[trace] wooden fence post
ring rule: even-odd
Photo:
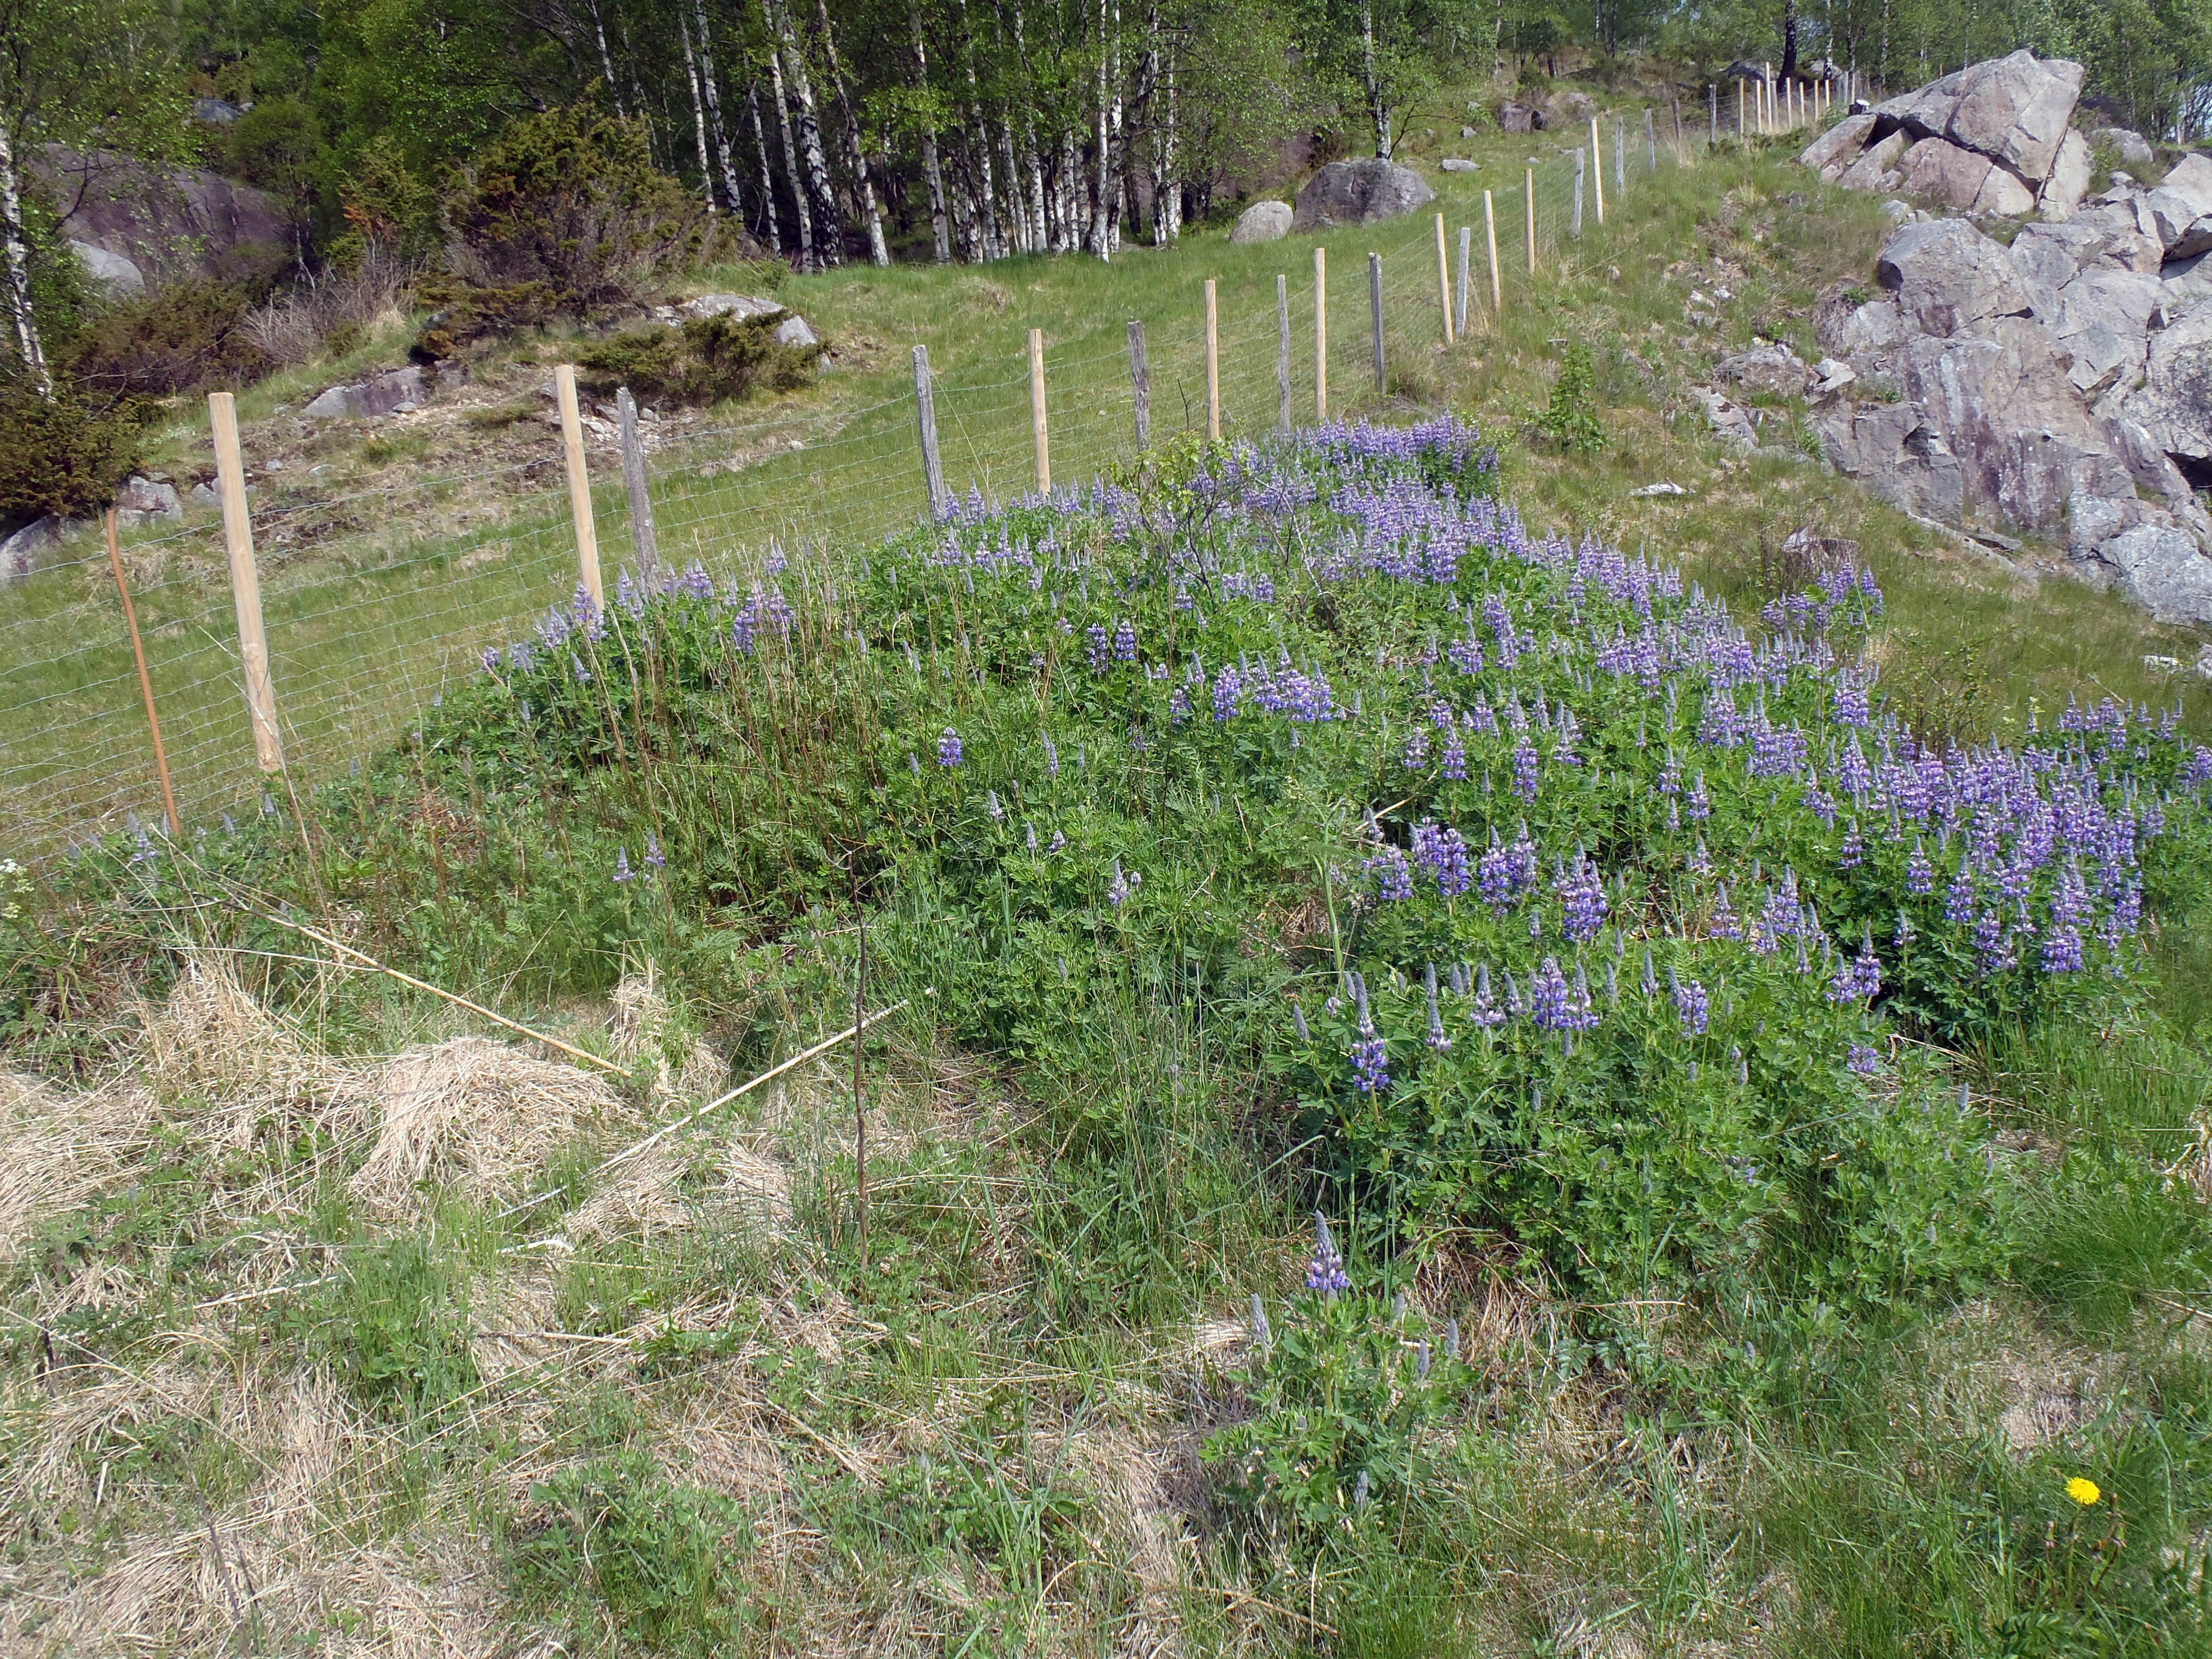
[[[1328,343],[1326,249],[1317,247],[1315,252],[1316,349],[1316,407],[1317,424],[1326,422],[1328,404]]]
[[[1452,308],[1444,216],[1439,212],[1434,216],[1435,244],[1443,337],[1448,346],[1455,342],[1455,333]]]
[[[1207,278],[1204,286],[1205,313],[1205,333],[1208,442],[1218,443],[1221,438],[1221,412],[1218,355],[1217,285],[1215,279]]]
[[[1625,119],[1617,115],[1615,136],[1616,192],[1624,198],[1626,194],[1625,137]]]
[[[1647,145],[1647,172],[1656,173],[1656,146],[1653,112],[1647,106],[1644,112],[1644,125]]]
[[[1462,226],[1459,236],[1455,314],[1455,324],[1462,338],[1466,335],[1469,299],[1472,227]],[[1489,192],[1486,191],[1486,212]]]
[[[941,517],[948,512],[951,504],[942,465],[934,409],[933,384],[927,344],[916,344],[913,349],[913,364],[919,426],[926,483],[933,515]]]
[[[157,776],[163,796],[170,838],[173,842],[181,842],[181,824],[167,760],[146,655],[119,550],[116,510],[110,507],[106,515],[106,540],[111,562],[131,642],[149,726]]]
[[[1746,108],[1747,100],[1747,82],[1740,76],[1737,79],[1738,93],[1738,118],[1737,136],[1741,140],[1745,135]]]
[[[1709,83],[1709,150],[1717,147],[1717,83]]]
[[[1150,410],[1149,402],[1149,375],[1145,325],[1141,319],[1131,319],[1127,325],[1128,348],[1133,383],[1136,439],[1139,451],[1149,447]]]
[[[556,366],[555,380],[562,428],[567,472],[577,544],[580,580],[595,607],[603,611],[605,605],[588,473],[582,435],[574,367],[565,363]]]
[[[1527,264],[1528,274],[1533,277],[1537,270],[1537,243],[1535,222],[1535,197],[1532,167],[1525,169],[1525,220]]]
[[[1578,147],[1575,152],[1576,171],[1573,191],[1571,225],[1572,234],[1578,240],[1582,235],[1587,162],[1587,153]]]
[[[1290,315],[1287,294],[1287,274],[1278,274],[1279,344],[1278,356],[1279,410],[1279,428],[1285,436],[1292,430]]]
[[[1049,496],[1051,486],[1046,405],[1042,330],[1032,327],[1029,331],[1029,349],[1036,484],[1040,496]]]
[[[1605,221],[1605,200],[1603,183],[1602,149],[1599,119],[1594,117],[1591,122],[1590,171],[1593,177],[1595,213],[1596,224],[1601,228]]]
[[[1381,255],[1370,252],[1369,260],[1373,361],[1377,397],[1387,393],[1387,374],[1384,336],[1383,293]]]
[[[228,392],[210,393],[209,404],[217,465],[217,477],[246,696],[258,763],[264,772],[281,770],[285,764],[276,719],[234,398]]]
[[[1493,327],[1502,316],[1502,281],[1497,243],[1494,210],[1491,191],[1485,189],[1486,235],[1492,296]]]
[[[626,386],[617,390],[617,401],[623,471],[631,522],[634,554],[639,562],[641,580],[647,579],[657,570],[659,560],[656,533],[635,398]]]

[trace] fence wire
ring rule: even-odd
[[[483,650],[521,639],[577,586],[577,547],[556,430],[522,462],[437,474],[395,488],[252,507],[271,672],[286,762],[302,778],[334,776],[390,742],[477,667]],[[1368,254],[1381,257],[1386,398],[1444,340],[1445,307],[1457,301],[1460,228],[1470,229],[1466,335],[1475,341],[1495,323],[1480,191],[1491,189],[1504,304],[1513,308],[1596,254],[1596,166],[1603,165],[1608,210],[1656,166],[1691,164],[1705,145],[1706,109],[1674,140],[1673,111],[1655,111],[1654,141],[1607,116],[1594,157],[1589,130],[1531,134],[1524,165],[1453,178],[1433,208],[1328,239],[1328,413],[1376,407]],[[824,559],[913,525],[929,511],[909,390],[870,403],[703,424],[645,422],[648,489],[662,561],[701,564],[723,583],[754,580],[773,544],[794,560]],[[137,678],[106,547],[95,534],[71,544],[66,558],[0,592],[0,819],[11,831],[0,854],[39,861],[134,819],[154,827],[161,817]],[[248,721],[222,530],[214,520],[126,533],[123,550],[186,833],[234,813],[273,808]],[[1129,461],[1137,447],[1126,323],[1146,323],[1152,442],[1206,429],[1203,287],[1195,281],[1147,293],[1133,310],[1047,336],[1047,412],[1053,482],[1084,487]],[[1036,487],[1025,325],[1011,317],[1004,350],[933,365],[939,440],[947,484],[956,495],[1007,501]],[[1276,280],[1273,272],[1218,278],[1219,383],[1224,437],[1262,437],[1281,422]],[[599,419],[586,441],[594,526],[609,590],[637,562],[611,426]],[[1315,289],[1310,253],[1288,259],[1291,421],[1315,420]],[[1449,274],[1439,289],[1434,213],[1444,212]],[[1584,193],[1578,227],[1574,199],[1578,149]]]

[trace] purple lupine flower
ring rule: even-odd
[[[1046,856],[1055,856],[1064,850],[1067,843],[1064,831],[1055,829],[1051,840],[1046,849]]]
[[[1178,684],[1171,694],[1170,701],[1170,710],[1172,723],[1179,725],[1188,720],[1193,712],[1193,707],[1187,689]]]
[[[1534,802],[1538,796],[1540,761],[1534,748],[1524,735],[1516,746],[1513,757],[1513,787],[1524,801]]]
[[[1125,872],[1120,860],[1117,856],[1114,862],[1114,876],[1108,892],[1109,902],[1116,909],[1121,908],[1132,896],[1135,888],[1141,884],[1141,875],[1134,872]]]
[[[1472,884],[1468,848],[1456,830],[1425,821],[1415,829],[1413,838],[1415,859],[1435,875],[1440,895],[1448,899],[1465,894]]]
[[[1555,957],[1547,957],[1532,981],[1530,994],[1531,1014],[1540,1029],[1570,1031],[1594,1029],[1599,1021],[1585,988],[1578,990],[1570,986]]]
[[[655,833],[649,831],[647,837],[643,863],[651,870],[657,871],[665,868],[667,861]]]
[[[947,726],[943,731],[937,746],[937,757],[939,766],[944,769],[957,769],[962,763],[963,751],[962,741],[955,728]]]
[[[1582,848],[1577,847],[1576,865],[1571,872],[1561,866],[1556,877],[1554,890],[1563,902],[1564,929],[1569,939],[1580,944],[1596,938],[1610,909],[1596,869]]]
[[[1060,766],[1059,754],[1055,743],[1047,734],[1042,740],[1047,760],[1047,778],[1056,780],[1060,774]]]
[[[1696,777],[1687,801],[1687,817],[1692,821],[1703,821],[1710,817],[1711,809],[1704,775],[1701,771]]]
[[[1113,644],[1113,656],[1115,661],[1126,663],[1135,662],[1138,653],[1137,635],[1132,621],[1125,617],[1119,620],[1115,632]]]
[[[1386,848],[1380,853],[1364,860],[1363,867],[1377,872],[1378,898],[1386,902],[1404,902],[1412,898],[1413,890],[1411,872],[1405,853],[1395,848]]]
[[[628,860],[626,847],[618,847],[617,857],[611,879],[617,884],[627,884],[635,878],[635,873]]]
[[[1880,1069],[1879,1054],[1875,1048],[1853,1042],[1850,1048],[1847,1060],[1848,1069],[1857,1074],[1869,1076],[1876,1074]]]
[[[1006,816],[1005,809],[994,789],[987,789],[987,813],[994,823],[1002,822]]]
[[[1239,711],[1239,702],[1243,691],[1241,678],[1236,669],[1224,665],[1216,677],[1212,690],[1213,717],[1217,722],[1225,723],[1234,719]]]
[[[1039,842],[1032,822],[1025,819],[1024,825],[1026,850],[1032,855],[1037,854],[1039,848]]]
[[[1105,672],[1109,660],[1109,633],[1103,623],[1092,623],[1085,629],[1087,663],[1091,672],[1095,674]]]
[[[1848,827],[1839,848],[1838,865],[1839,870],[1845,871],[1859,867],[1863,861],[1864,842],[1856,819]]]
[[[499,649],[495,647],[486,647],[482,654],[482,665],[486,672],[494,672],[499,668],[501,659]]]
[[[1442,1023],[1437,997],[1437,982],[1434,963],[1429,963],[1425,970],[1425,988],[1429,1020],[1428,1046],[1434,1051],[1440,1053],[1449,1051],[1453,1044]]]
[[[1306,1282],[1308,1289],[1330,1299],[1351,1287],[1344,1262],[1323,1214],[1316,1212],[1316,1234],[1315,1250],[1308,1266]]]
[[[1906,877],[1906,891],[1913,896],[1924,896],[1933,891],[1935,882],[1935,870],[1926,854],[1923,839],[1916,836],[1912,852],[1908,860]]]
[[[1476,982],[1474,1005],[1471,1016],[1472,1021],[1478,1028],[1489,1029],[1502,1024],[1506,1016],[1495,1001],[1489,969],[1486,963],[1479,967]]]
[[[1426,731],[1416,730],[1407,737],[1402,753],[1402,764],[1407,770],[1418,770],[1425,764],[1429,750],[1430,736]]]
[[[1464,781],[1468,775],[1467,754],[1465,744],[1455,727],[1448,738],[1442,756],[1443,775],[1449,781]]]
[[[1355,1087],[1359,1092],[1375,1095],[1388,1090],[1390,1081],[1386,1067],[1386,1046],[1373,1022],[1363,976],[1356,974],[1352,976],[1358,1012],[1358,1038],[1352,1048]]]
[[[1742,928],[1731,906],[1726,884],[1719,885],[1711,921],[1711,933],[1717,937],[1741,940],[1744,937]]]
[[[1708,995],[1699,981],[1693,979],[1686,981],[1680,980],[1671,964],[1668,970],[1670,994],[1686,1036],[1703,1036],[1708,1031],[1710,1006]]]
[[[2040,946],[2040,963],[2047,974],[2076,973],[2082,970],[2085,962],[2084,943],[2077,928],[2068,926],[2054,928],[2045,934]]]

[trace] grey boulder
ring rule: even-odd
[[[2093,131],[2088,136],[2090,142],[2107,144],[2115,149],[2124,161],[2137,165],[2151,163],[2154,159],[2154,152],[2147,140],[2133,131],[2117,127],[2105,127]]]
[[[1875,272],[1881,285],[1898,295],[1899,306],[1921,332],[1940,337],[1951,336],[1991,318],[2028,313],[2032,305],[2008,251],[1962,220],[1950,219],[1910,224],[1893,234],[1880,253]]]
[[[1540,130],[1546,125],[1543,112],[1534,106],[1509,100],[1501,104],[1498,113],[1499,126],[1502,131],[1510,134],[1524,134]]]
[[[1434,191],[1411,169],[1380,158],[1332,162],[1320,169],[1299,192],[1291,228],[1301,233],[1368,223],[1410,212],[1434,199]]]
[[[388,415],[425,401],[428,394],[427,379],[421,367],[410,365],[405,368],[381,372],[362,381],[331,386],[320,392],[301,410],[303,416],[313,419],[371,419]]]
[[[2212,557],[2207,557],[2189,533],[2171,526],[2145,522],[2105,541],[2100,550],[2104,559],[2118,571],[2118,587],[2163,623],[2212,623]]]
[[[1723,358],[1716,367],[1720,376],[1742,387],[1747,392],[1796,397],[1804,393],[1812,372],[1785,343],[1760,343],[1750,349]]]
[[[1279,240],[1291,232],[1294,214],[1291,204],[1277,200],[1263,200],[1253,204],[1241,214],[1229,238],[1233,245],[1249,245]]]
[[[2146,431],[2151,441],[2201,483],[2212,483],[2212,299],[2200,301],[2150,340],[2142,385],[2127,395],[2121,411]]]
[[[122,487],[116,502],[118,523],[125,527],[136,527],[158,520],[180,520],[184,516],[183,502],[175,486],[166,481],[157,482],[133,475]]]
[[[2025,179],[2039,182],[2048,175],[2066,132],[2084,75],[2081,64],[2064,59],[2039,60],[2025,48],[2003,58],[1967,70],[1947,132],[1953,142],[1990,157]]]
[[[19,529],[0,541],[0,584],[23,580],[49,562],[60,546],[67,522],[55,515],[46,515]]]
[[[772,299],[736,294],[717,293],[701,296],[678,308],[676,316],[694,320],[727,314],[739,320],[788,309]],[[779,345],[806,347],[820,343],[819,337],[805,318],[793,311],[774,327],[771,337]]]
[[[1870,112],[1846,118],[1814,140],[1798,157],[1801,163],[1820,173],[1826,181],[1834,183],[1859,155],[1872,135],[1878,118]]]
[[[1437,164],[1441,171],[1448,173],[1474,173],[1480,170],[1480,163],[1468,159],[1453,157],[1441,159]]]

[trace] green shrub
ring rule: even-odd
[[[510,1568],[524,1596],[540,1604],[582,1613],[582,1604],[595,1604],[600,1616],[576,1620],[580,1626],[610,1624],[623,1642],[661,1651],[700,1655],[726,1652],[744,1627],[744,1581],[738,1565],[750,1534],[743,1507],[726,1497],[695,1486],[669,1483],[647,1455],[628,1450],[564,1470],[532,1489],[532,1498],[552,1513],[544,1525],[516,1540]]]
[[[775,342],[775,329],[790,313],[780,311],[740,319],[725,314],[690,320],[678,326],[653,326],[623,331],[578,355],[580,379],[597,390],[627,385],[641,398],[697,406],[745,397],[758,390],[790,391],[806,384],[823,346],[787,346]]]
[[[140,465],[143,441],[135,406],[128,402],[103,406],[86,398],[81,389],[64,378],[51,398],[42,397],[27,380],[0,382],[0,520],[28,520],[55,514],[65,518],[84,517],[100,512],[113,501],[119,484]]]
[[[455,274],[483,289],[544,283],[563,307],[583,310],[634,302],[653,281],[691,259],[702,243],[702,215],[696,197],[652,164],[645,127],[581,106],[520,117],[452,178],[442,198],[446,263]]]
[[[1594,366],[1588,345],[1576,341],[1566,347],[1547,410],[1537,418],[1536,426],[1548,437],[1572,453],[1594,454],[1604,448],[1607,439],[1597,410]]]
[[[208,387],[234,388],[261,378],[275,366],[248,327],[249,314],[268,293],[267,283],[204,278],[169,283],[143,295],[112,305],[96,315],[72,347],[70,368],[87,386],[111,392],[163,396]]]

